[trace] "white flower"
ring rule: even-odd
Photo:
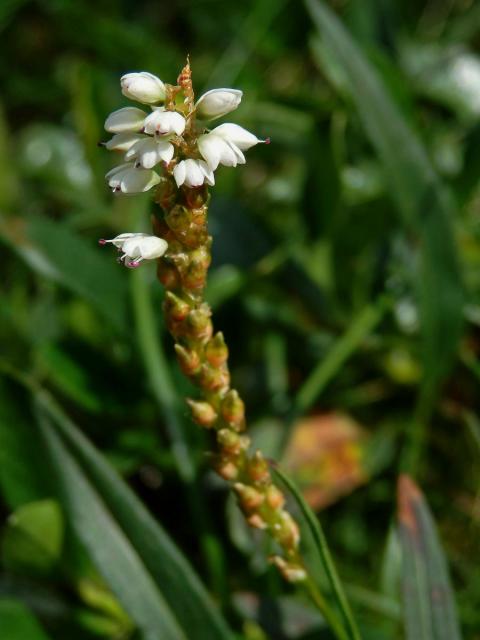
[[[198,138],[198,147],[201,154],[212,170],[216,170],[219,164],[236,167],[239,164],[245,164],[245,157],[238,147],[230,143],[221,137],[211,133],[208,134],[202,135]]]
[[[270,139],[261,140],[245,129],[235,124],[230,123],[226,123],[217,127],[207,134],[201,135],[198,139],[198,145],[200,153],[207,162],[211,169],[215,170],[219,164],[236,167],[239,164],[244,164],[246,160],[241,150],[246,150],[258,143],[269,143]]]
[[[137,267],[145,259],[156,259],[164,255],[168,247],[168,243],[164,239],[143,233],[123,233],[110,240],[100,239],[99,243],[103,245],[110,243],[119,249],[123,253],[118,259],[119,262],[123,262],[127,266],[133,268]]]
[[[136,160],[135,166],[141,166],[146,169],[151,169],[162,160],[168,164],[172,159],[174,154],[174,146],[166,140],[159,140],[148,137],[145,138],[133,144],[128,150],[125,156],[125,160]]]
[[[180,135],[184,132],[186,123],[185,118],[179,113],[175,111],[168,111],[161,107],[155,109],[145,120],[144,124],[146,133],[151,135],[166,136],[175,134]]]
[[[165,99],[166,92],[164,83],[156,76],[147,72],[139,72],[135,73],[130,73],[123,75],[120,81],[123,95],[130,99],[147,104],[153,104],[161,102]]]
[[[139,168],[135,168],[133,163],[126,163],[114,168],[106,174],[106,179],[109,185],[114,192],[121,192],[126,194],[131,193],[136,193],[145,192],[160,182],[160,177],[155,171]]]
[[[195,187],[200,186],[205,182],[210,185],[215,185],[214,177],[212,169],[203,160],[185,159],[176,165],[173,170],[173,174],[178,187],[184,184],[186,187]]]
[[[196,112],[199,118],[211,120],[221,117],[234,110],[238,107],[241,101],[243,93],[242,91],[234,89],[221,88],[211,90],[202,95],[196,103]]]
[[[146,136],[139,133],[126,132],[115,134],[110,140],[105,143],[100,143],[109,150],[128,151],[132,145],[141,140],[146,139]]]
[[[269,144],[271,139],[262,140],[257,138],[256,136],[240,126],[232,123],[225,123],[217,127],[210,132],[212,134],[220,137],[233,146],[235,146],[241,150],[246,150],[259,143]]]
[[[125,107],[111,113],[106,120],[104,126],[106,130],[113,133],[128,132],[139,132],[143,129],[145,117],[148,115],[140,109],[133,107]]]

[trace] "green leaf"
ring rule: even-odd
[[[43,484],[43,467],[35,463],[43,453],[39,449],[39,440],[28,419],[22,410],[23,396],[17,399],[13,386],[9,384],[2,378],[0,382],[0,490],[7,505],[13,509],[25,503],[39,499],[45,495],[42,491]]]
[[[290,494],[298,507],[299,511],[297,518],[301,530],[305,556],[312,559],[316,565],[321,567],[328,583],[332,599],[341,615],[343,620],[343,634],[337,633],[337,637],[343,637],[349,640],[360,640],[360,635],[358,630],[328,547],[327,542],[319,521],[304,499],[300,492],[293,482],[282,472],[278,468],[274,468],[273,472],[275,476]],[[325,581],[323,575],[314,575],[313,579],[319,592],[323,591],[325,587]],[[310,575],[314,573],[315,567],[308,566]]]
[[[327,6],[317,0],[304,0],[323,42],[342,70],[350,96],[356,107],[366,132],[382,163],[391,189],[391,195],[409,231],[414,231],[419,239],[418,289],[421,309],[425,371],[425,379],[431,384],[438,382],[447,372],[454,356],[462,324],[462,310],[463,294],[453,237],[452,219],[455,215],[455,208],[434,171],[422,143],[407,123],[380,80],[377,73],[353,39]]]
[[[402,551],[402,578],[405,630],[407,640],[461,640],[461,635],[455,608],[455,604],[449,578],[447,565],[429,508],[420,490],[409,476],[401,475],[398,482],[398,530]]]
[[[66,224],[37,215],[27,220],[26,226],[15,225],[0,220],[0,233],[12,246],[32,269],[39,272],[43,276],[56,281],[92,303],[103,317],[112,323],[117,330],[126,330],[126,279],[111,257],[101,253],[97,247],[71,230]]]
[[[43,630],[35,618],[23,604],[15,600],[7,599],[0,599],[0,627],[2,640],[49,640],[49,638]]]
[[[87,549],[94,563],[126,610],[142,631],[146,640],[187,640],[159,590],[141,559],[79,466],[54,430],[46,416],[39,415],[39,424],[47,445],[53,467],[58,479],[59,491],[73,527],[80,539]]]
[[[231,640],[231,634],[190,565],[159,524],[100,454],[58,407],[46,393],[42,392],[36,395],[38,402],[54,419],[55,425],[71,451],[83,469],[88,475],[112,516],[129,539],[139,557],[161,590],[164,597],[191,640]]]
[[[44,500],[24,505],[19,508],[9,517],[2,541],[2,557],[5,567],[17,571],[25,570],[41,573],[48,573],[55,566],[59,559],[62,551],[64,528],[63,518],[58,503],[52,500]]]

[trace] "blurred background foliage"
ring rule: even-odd
[[[161,318],[162,291],[151,265],[132,273],[118,266],[112,253],[98,249],[95,240],[129,230],[149,230],[150,197],[113,198],[102,178],[115,161],[96,144],[106,138],[102,123],[109,112],[128,103],[119,92],[120,74],[145,69],[173,83],[189,52],[197,91],[220,86],[242,88],[245,97],[233,120],[273,142],[250,152],[246,166],[218,170],[209,220],[215,248],[207,297],[230,347],[233,382],[245,397],[254,440],[289,471],[321,518],[365,639],[404,638],[400,613],[398,541],[393,532],[398,472],[413,473],[427,494],[450,566],[464,637],[480,639],[480,517],[479,488],[480,424],[478,420],[480,293],[480,5],[472,0],[333,0],[327,3],[293,0],[171,0],[95,0],[4,0],[0,5],[0,237],[3,248],[0,317],[0,506],[1,528],[0,623],[2,640],[153,638],[136,618],[130,591],[151,588],[136,581],[137,558],[104,508],[105,502],[118,519],[101,465],[81,439],[82,431],[117,469],[189,559],[240,638],[330,638],[320,616],[267,566],[265,546],[248,532],[223,487],[208,470],[205,438],[190,422],[181,398],[194,392],[179,374]],[[170,582],[132,530],[127,536],[159,581]]]

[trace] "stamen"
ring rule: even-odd
[[[103,245],[107,244],[108,241],[107,240],[102,238],[103,239],[99,239],[98,242],[99,245]]]
[[[128,268],[137,268],[140,264],[140,260],[136,260],[138,261],[130,261],[125,263]]]
[[[264,144],[268,144],[267,145],[271,143],[271,141],[270,137],[268,137],[264,140]]]
[[[99,141],[98,143],[97,141],[97,146],[100,147],[105,147],[107,143],[103,141]]]

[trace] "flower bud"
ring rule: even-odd
[[[247,472],[251,480],[258,483],[265,483],[270,480],[270,476],[268,464],[259,450],[258,449],[248,462],[247,468]]]
[[[228,423],[230,427],[237,431],[243,430],[245,425],[245,409],[243,401],[236,390],[233,389],[228,392],[223,400],[221,408],[221,414],[224,420]]]
[[[146,104],[153,104],[164,101],[166,92],[164,83],[159,78],[152,74],[147,72],[139,72],[135,73],[130,73],[123,75],[120,81],[123,95],[130,99]]]
[[[253,488],[248,486],[241,483],[235,483],[233,488],[236,492],[238,496],[239,503],[242,509],[248,512],[256,510],[264,501],[264,496],[260,492]]]
[[[186,330],[189,336],[199,339],[210,337],[213,331],[212,323],[210,319],[211,311],[206,305],[190,310],[190,311],[185,320]]]
[[[213,426],[217,418],[217,415],[212,405],[207,402],[201,401],[195,401],[187,398],[187,402],[191,408],[193,420],[202,427],[209,428]]]
[[[197,373],[200,369],[201,364],[200,359],[197,352],[189,350],[179,344],[175,344],[175,349],[179,365],[183,373],[188,376],[191,376]]]
[[[217,436],[217,440],[220,445],[225,452],[231,454],[237,454],[242,450],[242,446],[241,440],[238,434],[231,430],[226,428],[218,430]]]
[[[228,349],[222,332],[218,332],[207,344],[205,348],[205,357],[210,364],[215,367],[219,367],[226,362],[228,355]]]
[[[283,558],[279,556],[274,556],[269,559],[280,571],[285,579],[289,582],[295,583],[296,582],[300,582],[306,580],[307,576],[305,569],[300,565],[292,562],[290,563]]]
[[[217,474],[221,476],[224,480],[231,481],[235,480],[238,475],[238,469],[234,462],[230,459],[220,458],[214,462],[213,467]]]
[[[203,364],[200,373],[200,385],[205,389],[211,391],[217,391],[229,385],[229,372],[225,369],[214,368],[207,364]]]
[[[273,527],[273,536],[285,549],[292,550],[296,549],[300,540],[300,532],[297,524],[290,514],[286,511],[282,511],[278,522]]]
[[[142,130],[147,114],[140,109],[133,107],[125,107],[112,112],[107,118],[104,125],[105,130],[112,133],[133,132],[138,132]]]
[[[284,506],[285,502],[285,498],[282,492],[274,485],[270,485],[266,491],[266,502],[271,508],[275,510],[280,509]]]
[[[268,526],[267,524],[259,514],[255,513],[246,518],[247,523],[248,523],[251,527],[256,528],[263,530],[267,528]]]
[[[207,120],[212,120],[220,117],[236,109],[239,105],[243,94],[241,90],[221,88],[211,90],[202,95],[196,103],[196,112],[199,118]]]
[[[190,311],[190,305],[170,291],[167,291],[165,295],[164,306],[165,313],[170,316],[173,320],[177,321],[181,321],[185,319]]]

